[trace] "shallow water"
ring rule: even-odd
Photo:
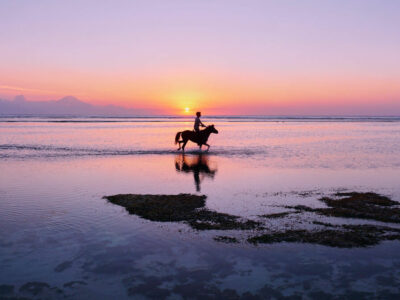
[[[204,123],[214,123],[220,134],[210,136],[211,152],[201,154],[195,145],[189,143],[186,156],[177,153],[173,141],[176,131],[190,129],[191,123],[184,119],[115,119],[97,120],[78,119],[14,118],[2,118],[0,125],[0,297],[11,296],[3,285],[13,285],[15,295],[36,297],[24,284],[31,282],[48,283],[36,296],[43,298],[162,298],[259,296],[276,298],[294,295],[318,299],[329,295],[366,298],[370,297],[393,298],[399,293],[400,273],[400,242],[392,241],[368,248],[341,249],[315,245],[288,243],[254,246],[247,243],[225,244],[212,240],[217,235],[236,235],[239,239],[246,234],[242,232],[197,232],[182,224],[152,222],[127,213],[123,208],[107,202],[102,196],[125,193],[162,194],[195,193],[207,195],[207,207],[214,210],[256,219],[258,215],[283,211],[282,206],[303,204],[315,207],[324,206],[317,198],[341,190],[372,191],[390,196],[393,200],[400,201],[400,147],[400,123],[396,120],[321,120],[205,119]],[[291,228],[306,227],[319,216],[294,216],[283,220],[268,220],[270,228]],[[349,223],[360,221],[348,219],[341,221]]]

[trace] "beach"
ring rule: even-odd
[[[296,297],[310,299],[396,298],[400,292],[400,243],[395,233],[400,227],[399,222],[376,218],[341,217],[323,212],[330,206],[321,198],[340,199],[340,193],[374,193],[396,203],[388,202],[395,210],[400,200],[400,118],[342,117],[211,117],[201,119],[207,125],[214,124],[219,133],[209,136],[210,152],[200,151],[196,145],[189,142],[185,155],[178,151],[174,141],[176,132],[192,128],[192,118],[156,117],[141,118],[1,117],[0,125],[0,298],[22,297],[31,298],[102,299],[163,298],[176,299],[197,298],[254,299]],[[198,203],[196,209],[201,208],[204,215],[168,221],[162,216],[158,219],[114,203],[106,197],[122,195],[156,195],[186,195],[204,196],[204,207]],[[344,226],[370,225],[374,228],[390,227],[393,233],[376,233],[372,244],[331,244],[301,237],[295,241],[251,242],[253,238],[268,233],[302,230],[310,232]],[[223,220],[217,228],[216,218],[231,221],[227,227]]]

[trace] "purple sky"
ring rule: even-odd
[[[71,94],[91,103],[110,103],[135,107],[152,107],[170,112],[183,107],[202,108],[221,113],[285,113],[297,108],[303,113],[318,114],[335,107],[335,113],[357,113],[357,107],[360,113],[400,114],[400,1],[338,1],[170,1],[17,1],[0,1],[0,98],[10,98],[17,94],[24,94],[31,99],[54,99]]]

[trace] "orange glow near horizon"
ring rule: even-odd
[[[162,114],[170,114],[187,115],[195,111],[201,111],[205,114],[275,114],[296,113],[296,109],[301,109],[301,113],[318,114],[321,109],[329,112],[329,107],[340,106],[354,106],[392,104],[397,104],[400,96],[400,87],[395,80],[388,78],[369,78],[333,77],[329,76],[321,77],[296,78],[292,76],[284,76],[271,78],[256,74],[245,76],[241,75],[204,73],[200,76],[195,74],[193,70],[188,73],[176,74],[148,77],[137,77],[125,75],[114,76],[89,73],[85,74],[64,73],[53,72],[54,76],[45,75],[38,71],[29,73],[30,81],[18,79],[18,74],[12,76],[14,80],[2,81],[0,88],[0,98],[5,97],[11,98],[22,93],[29,100],[55,100],[68,95],[74,96],[85,102],[97,105],[105,105],[110,104],[140,109],[153,109]]]

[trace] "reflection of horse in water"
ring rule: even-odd
[[[214,178],[215,174],[218,170],[215,168],[210,168],[207,154],[206,156],[201,154],[187,157],[183,154],[175,156],[175,167],[177,171],[182,172],[189,173],[193,173],[195,183],[196,187],[196,191],[200,191],[200,184],[202,180],[203,180],[205,176],[212,178]]]
[[[198,144],[201,150],[202,145],[206,145],[208,147],[207,150],[208,151],[210,147],[207,143],[209,137],[211,133],[219,134],[217,133],[219,132],[215,129],[214,125],[211,125],[206,127],[207,128],[198,132],[197,132],[189,130],[186,130],[182,132],[178,132],[176,135],[175,140],[175,144],[179,143],[179,147],[178,150],[182,149],[183,153],[187,142],[190,140],[191,141]],[[179,141],[179,139],[181,136],[183,140]],[[182,142],[184,144],[181,146]]]

